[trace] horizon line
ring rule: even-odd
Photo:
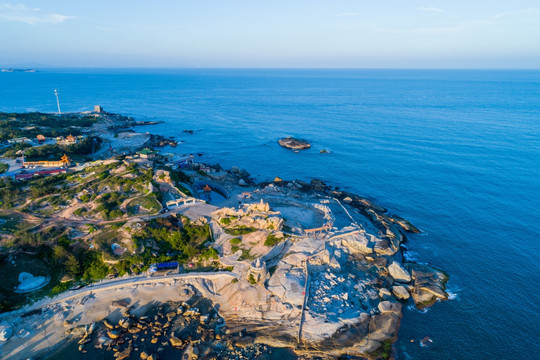
[[[6,69],[21,70],[30,70],[69,69],[82,69],[105,70],[194,70],[480,70],[491,70],[522,71],[540,70],[540,67],[252,67],[248,66],[244,67],[227,67],[181,66],[177,67],[169,66],[130,66],[126,67],[108,66],[98,66],[96,67],[88,66],[6,66],[1,68],[2,70]]]

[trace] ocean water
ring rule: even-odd
[[[407,256],[448,271],[451,300],[436,305],[423,313],[409,307],[404,311],[396,347],[398,359],[535,359],[540,353],[540,289],[540,71],[396,70],[56,70],[29,73],[0,73],[0,111],[57,111],[53,89],[59,89],[62,111],[84,111],[99,103],[108,111],[133,116],[139,120],[163,120],[164,124],[140,128],[186,141],[173,150],[180,153],[202,152],[204,161],[228,167],[236,165],[246,169],[261,181],[276,177],[305,179],[320,178],[333,185],[367,196],[420,227],[424,233],[409,237]],[[313,149],[297,153],[280,148],[276,141],[282,136],[297,136],[311,140]],[[434,341],[430,347],[421,348],[418,341],[427,335]],[[182,133],[183,128],[196,130],[193,135]],[[329,149],[331,154],[319,154],[320,149]]]

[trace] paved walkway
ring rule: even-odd
[[[304,290],[303,299],[302,309],[300,319],[298,334],[298,343],[301,344],[302,328],[304,320],[306,303],[307,303],[309,290],[309,272],[308,267],[309,257],[308,257],[305,262],[305,269],[306,277]]]
[[[159,276],[134,276],[120,279],[106,280],[86,286],[80,289],[69,291],[61,294],[53,298],[49,298],[43,299],[33,304],[11,312],[0,314],[0,319],[14,315],[18,315],[45,307],[50,305],[102,291],[106,290],[110,290],[137,285],[146,285],[160,283],[173,283],[178,280],[195,279],[203,278],[209,280],[216,280],[224,277],[237,278],[237,274],[230,272],[205,272],[201,273],[193,273],[171,274]]]

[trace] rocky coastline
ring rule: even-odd
[[[219,254],[219,262],[230,271],[205,273],[188,273],[150,277],[132,277],[129,282],[112,279],[96,285],[62,294],[56,298],[43,300],[13,313],[0,314],[0,321],[17,324],[19,328],[38,326],[50,333],[49,342],[76,344],[79,352],[113,352],[116,359],[132,358],[155,359],[182,355],[184,359],[263,359],[272,348],[290,348],[301,358],[331,359],[346,356],[374,359],[390,359],[392,343],[396,340],[404,304],[413,303],[419,310],[449,298],[445,290],[448,275],[433,266],[405,261],[401,250],[408,234],[420,232],[411,223],[364,197],[328,186],[324,181],[315,179],[310,181],[277,179],[257,184],[247,171],[235,167],[226,170],[217,165],[194,163],[193,175],[198,177],[202,167],[210,171],[199,180],[227,191],[227,199],[223,204],[192,206],[174,210],[176,215],[211,224],[213,236],[212,246]],[[15,339],[0,346],[0,350],[13,359],[29,357],[24,346],[42,341],[37,332],[32,337]],[[109,130],[124,131],[137,123],[132,119],[117,115]],[[174,140],[151,134],[151,144],[156,147],[170,145]],[[292,149],[309,148],[309,144],[294,144],[289,139],[284,146]]]

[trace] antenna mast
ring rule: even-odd
[[[61,113],[59,101],[59,97],[58,96],[59,94],[57,90],[55,88],[54,92],[56,97],[58,110],[58,114],[60,115]]]

